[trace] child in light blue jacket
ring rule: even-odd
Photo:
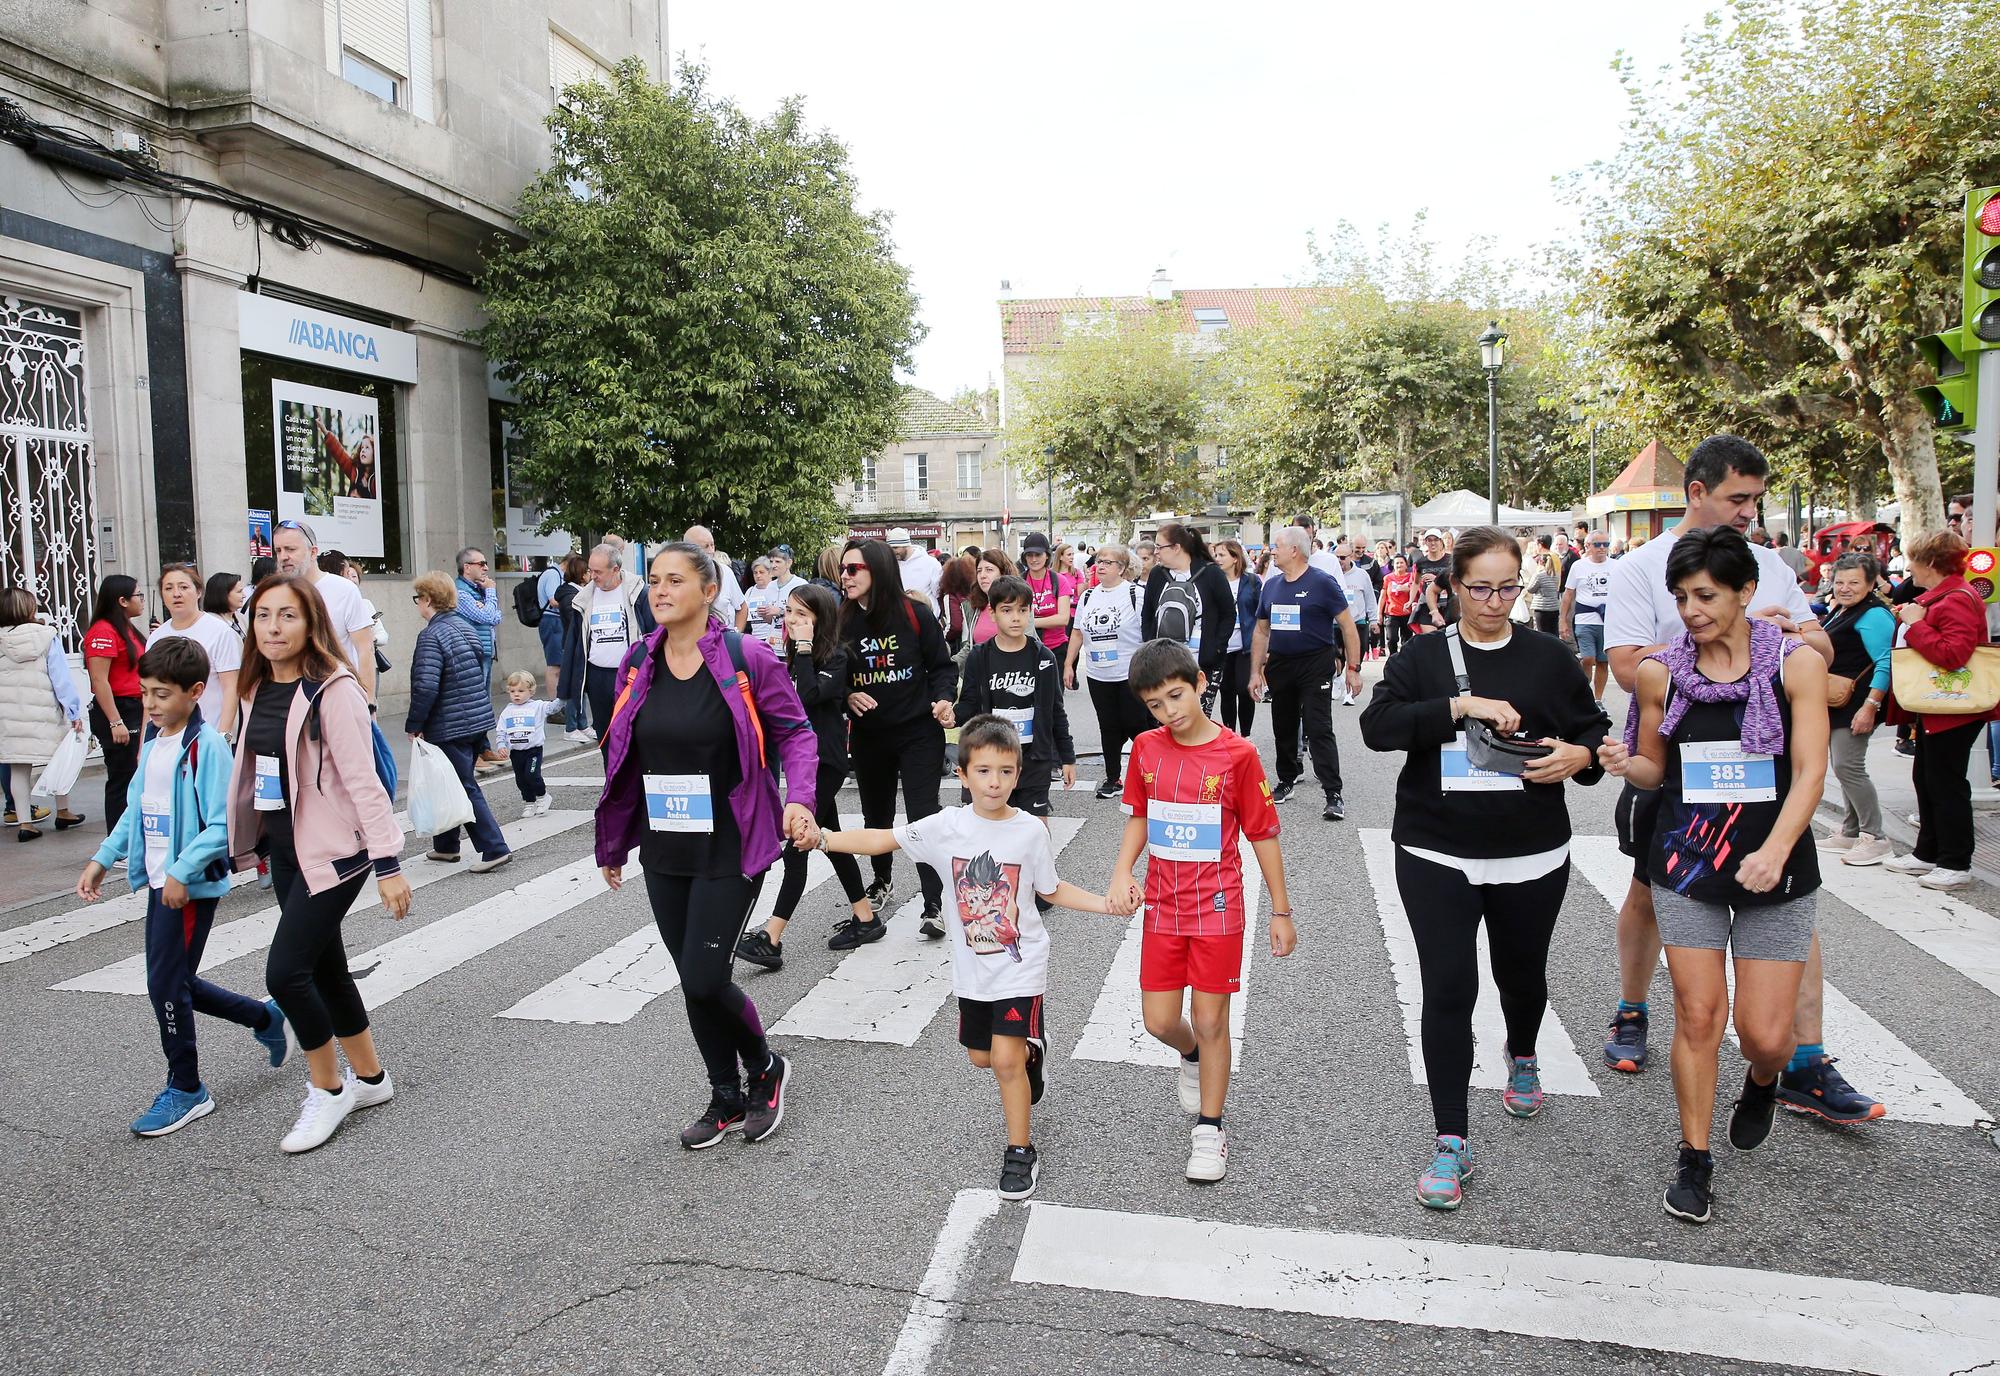
[[[169,1067],[169,1082],[131,1129],[141,1136],[163,1136],[212,1111],[216,1103],[198,1073],[194,1012],[206,1013],[249,1027],[275,1067],[284,1064],[294,1045],[286,1018],[274,1001],[260,1002],[200,979],[197,972],[219,898],[228,892],[228,807],[233,761],[228,742],[203,720],[198,703],[209,674],[208,656],[197,642],[170,636],[146,651],[138,664],[147,727],[123,816],[81,874],[75,891],[88,902],[100,897],[104,875],[120,860],[126,861],[132,892],[148,891],[145,934],[148,989]]]

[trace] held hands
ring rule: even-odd
[[[101,884],[107,870],[93,859],[85,865],[75,887],[76,895],[87,902],[97,901],[101,896]]]
[[[1755,893],[1769,892],[1776,887],[1782,876],[1784,865],[1789,856],[1789,848],[1774,850],[1767,845],[1753,852],[1741,861],[1736,874],[1737,882],[1748,891]]]
[[[1274,913],[1270,919],[1269,936],[1271,955],[1281,958],[1288,956],[1296,949],[1297,941],[1296,927],[1291,916]]]
[[[1551,738],[1544,738],[1538,743],[1553,746],[1552,754],[1524,764],[1521,777],[1531,782],[1546,784],[1560,783],[1589,767],[1593,759],[1592,752],[1588,748]]]
[[[784,834],[793,843],[794,847],[802,851],[813,849],[818,845],[818,830],[811,812],[800,804],[792,803],[785,806],[782,823]]]
[[[1143,903],[1143,887],[1128,874],[1114,874],[1108,889],[1107,899],[1112,915],[1128,916],[1137,911]]]
[[[932,704],[931,713],[935,720],[942,726],[949,730],[956,725],[955,721],[952,702],[945,700],[939,700]]]
[[[1621,741],[1607,739],[1598,746],[1597,755],[1599,762],[1606,771],[1616,777],[1624,778],[1631,762],[1630,753]]]
[[[1463,695],[1460,700],[1463,705],[1463,716],[1483,720],[1502,733],[1511,733],[1520,729],[1521,715],[1508,702],[1470,695]]]
[[[412,899],[411,887],[407,879],[399,874],[380,878],[378,882],[378,897],[385,911],[395,920],[402,920],[409,912]]]

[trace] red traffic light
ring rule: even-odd
[[[2000,236],[2000,195],[1996,195],[1989,199],[1980,212],[1977,221],[1980,232],[1985,235]]]

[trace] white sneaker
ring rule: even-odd
[[[1201,1109],[1199,1068],[1198,1063],[1190,1062],[1183,1057],[1180,1061],[1177,1078],[1178,1104],[1184,1113],[1198,1116]]]
[[[482,858],[471,863],[468,867],[469,872],[481,874],[491,872],[510,862],[513,853],[509,851],[491,859]]]
[[[552,807],[552,795],[545,794],[531,804],[526,815],[539,817],[548,813]]]
[[[597,739],[596,731],[587,728],[579,730],[571,729],[564,731],[564,739],[569,742],[586,743],[595,743]]]
[[[1914,811],[1905,815],[1907,823],[1913,827],[1921,827],[1921,814]]]
[[[1346,693],[1343,697],[1343,705],[1351,707],[1357,705],[1357,699],[1355,695],[1351,693]]]
[[[372,1084],[357,1077],[350,1067],[345,1072],[345,1097],[352,1099],[352,1109],[357,1110],[388,1102],[396,1095],[393,1077],[384,1069],[381,1083]]]
[[[1932,863],[1919,860],[1912,853],[1885,860],[1882,865],[1887,870],[1901,874],[1917,876],[1927,875],[1935,868]]]
[[[1184,1174],[1189,1181],[1211,1183],[1222,1180],[1226,1174],[1227,1144],[1227,1131],[1219,1126],[1198,1125],[1192,1129],[1190,1154]]]
[[[1835,832],[1821,839],[1816,845],[1819,850],[1829,852],[1843,852],[1853,849],[1859,842],[1861,838],[1857,836],[1850,837],[1839,832]]]
[[[1893,855],[1893,847],[1889,841],[1863,832],[1856,840],[1857,842],[1841,856],[1842,863],[1852,866],[1872,866],[1883,862]]]
[[[345,1090],[337,1096],[310,1084],[299,1117],[291,1130],[281,1141],[281,1151],[294,1154],[309,1151],[325,1143],[338,1129],[357,1104],[355,1094]]]
[[[1936,868],[1918,880],[1921,886],[1935,890],[1953,890],[1969,886],[1973,880],[1969,870],[1957,870]]]

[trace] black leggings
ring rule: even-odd
[[[1919,826],[1913,855],[1942,869],[1969,870],[1976,840],[1967,771],[1972,748],[1984,735],[1985,723],[1975,721],[1942,731],[1918,730],[1912,776],[1918,798]]]
[[[1551,608],[1547,609],[1535,608],[1532,614],[1535,629],[1547,634],[1560,635],[1560,608]]]
[[[585,673],[584,694],[588,701],[592,728],[598,732],[598,746],[601,751],[607,750],[611,717],[617,694],[618,668],[606,668],[588,664]]]
[[[1384,616],[1385,654],[1392,655],[1398,652],[1410,637],[1410,618],[1408,614]]]
[[[1132,691],[1128,681],[1103,681],[1088,679],[1088,691],[1098,722],[1106,781],[1114,783],[1120,781],[1124,749],[1129,742],[1148,728],[1145,709]]]
[[[744,1086],[737,1064],[754,1074],[769,1065],[769,1049],[757,1010],[746,994],[731,981],[733,957],[763,882],[763,876],[706,878],[665,874],[646,870],[645,882],[656,925],[678,972],[691,1030],[712,1086],[719,1097],[740,1101]]]
[[[893,826],[897,785],[901,782],[906,820],[913,822],[938,812],[944,750],[943,728],[927,716],[880,735],[866,734],[858,728],[852,733],[850,751],[865,827],[881,830]],[[942,879],[931,866],[916,866],[926,909],[942,908]],[[871,870],[875,881],[888,882],[892,872],[892,855],[872,856]]]
[[[1250,696],[1251,652],[1246,650],[1225,653],[1222,674],[1223,683],[1220,700],[1221,724],[1247,738],[1251,734],[1256,711],[1256,700]]]
[[[1458,869],[1415,857],[1399,846],[1395,856],[1397,885],[1412,931],[1420,963],[1422,990],[1422,1047],[1437,1134],[1466,1136],[1468,1125],[1468,1084],[1474,1060],[1472,1017],[1478,994],[1477,931],[1482,915],[1486,921],[1492,966],[1511,1054],[1532,1057],[1548,1000],[1546,968],[1550,942],[1570,875],[1567,862],[1545,875],[1521,883],[1472,885]]]
[[[114,704],[129,733],[126,745],[117,745],[112,738],[113,725],[94,698],[89,706],[89,721],[92,732],[102,748],[106,772],[104,801],[107,834],[115,830],[126,809],[129,785],[137,767],[142,741],[142,701],[139,697],[114,697]]]
[[[266,988],[296,1029],[301,1048],[311,1052],[333,1037],[351,1037],[369,1029],[368,1013],[349,969],[340,924],[373,872],[365,852],[335,866],[343,872],[356,866],[352,876],[319,893],[312,893],[299,869],[296,855],[288,837],[274,837],[269,866],[282,913],[267,956]]]
[[[787,847],[783,854],[783,872],[780,888],[772,910],[773,916],[789,922],[805,889],[810,852]],[[847,772],[821,762],[817,770],[815,820],[823,830],[839,830],[838,794]],[[850,906],[865,895],[857,860],[853,855],[829,852],[828,856]]]

